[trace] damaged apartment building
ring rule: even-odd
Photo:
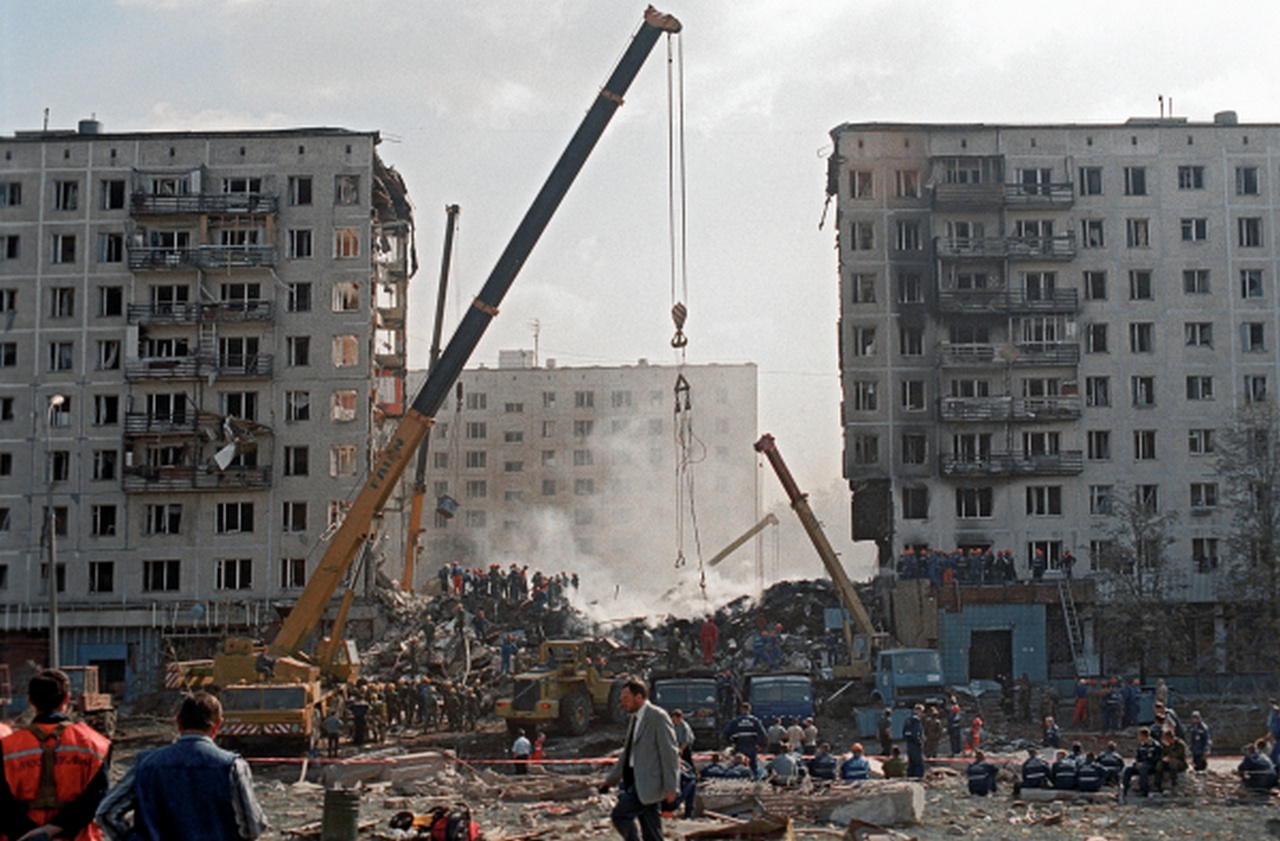
[[[0,650],[11,669],[49,661],[50,612],[56,613],[58,662],[100,665],[108,690],[127,699],[158,684],[165,655],[206,656],[227,633],[260,636],[303,587],[327,531],[338,523],[380,440],[404,408],[406,288],[414,268],[412,215],[404,183],[378,156],[379,134],[323,127],[258,131],[110,133],[88,119],[75,131],[31,131],[0,139],[0,562]],[[48,519],[53,522],[56,594],[48,590],[50,543],[42,538]],[[351,632],[372,635],[371,618],[356,611]]]

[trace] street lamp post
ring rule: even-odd
[[[47,411],[46,454],[48,477],[48,493],[46,509],[46,528],[48,543],[48,568],[49,604],[50,617],[49,624],[49,668],[60,669],[59,640],[59,616],[57,590],[56,514],[53,503],[53,488],[56,476],[54,469],[52,442],[52,432],[54,424],[54,416],[57,408],[65,404],[66,396],[59,394],[50,396]]]

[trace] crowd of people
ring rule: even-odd
[[[898,558],[898,577],[905,580],[927,579],[939,586],[955,583],[971,585],[1000,585],[1019,580],[1018,564],[1014,553],[1009,549],[995,550],[990,547],[965,549],[959,548],[949,551],[926,547],[906,547]],[[1035,549],[1026,561],[1026,572],[1033,581],[1041,580],[1051,566],[1068,578],[1072,577],[1076,559],[1068,549],[1059,558],[1049,559],[1043,549]]]
[[[505,571],[498,563],[490,564],[489,569],[462,567],[458,562],[442,565],[438,572],[442,592],[458,597],[471,609],[475,609],[478,602],[485,599],[508,605],[518,605],[527,601],[544,609],[555,609],[567,604],[569,592],[579,589],[580,581],[577,573],[562,572],[548,576],[538,569],[530,573],[528,565],[511,564]]]

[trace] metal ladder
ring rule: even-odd
[[[1070,580],[1064,576],[1057,580],[1058,591],[1073,663],[1077,676],[1083,676],[1082,670],[1083,658],[1083,631],[1080,624],[1072,590]]]

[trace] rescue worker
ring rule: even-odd
[[[1177,737],[1173,730],[1165,730],[1161,737],[1161,757],[1156,769],[1155,782],[1155,789],[1163,791],[1165,779],[1169,781],[1170,792],[1176,788],[1178,777],[1186,772],[1189,766],[1188,757],[1188,746],[1182,739]]]
[[[1196,771],[1203,772],[1207,767],[1207,756],[1211,753],[1212,737],[1209,727],[1202,719],[1199,711],[1193,711],[1188,732],[1189,747],[1192,759],[1192,764]]]
[[[704,666],[710,666],[713,662],[715,649],[721,635],[712,615],[708,614],[700,629],[699,634],[701,646],[702,662]]]
[[[939,711],[936,706],[929,706],[928,715],[923,719],[924,733],[924,748],[925,756],[931,758],[937,758],[939,744],[945,731],[945,727]]]
[[[901,749],[897,746],[893,746],[889,757],[883,764],[882,770],[886,779],[903,778],[907,777],[907,763],[901,754]]]
[[[1053,781],[1053,788],[1059,790],[1076,790],[1078,767],[1077,762],[1064,750],[1059,749],[1055,761],[1051,767],[1051,774]]]
[[[1089,752],[1078,766],[1076,770],[1076,789],[1082,792],[1099,792],[1104,784],[1106,773],[1103,767],[1098,764],[1093,753]]]
[[[352,728],[352,744],[356,746],[363,746],[368,739],[369,731],[369,722],[370,704],[362,696],[358,695],[347,706],[347,711],[351,718]]]
[[[952,704],[946,723],[947,734],[949,739],[950,755],[954,758],[962,753],[963,718],[959,704]]]
[[[749,764],[753,773],[758,773],[757,753],[767,742],[768,737],[759,719],[751,713],[751,703],[743,702],[739,708],[739,715],[729,722],[722,734],[725,741],[730,742],[737,753],[748,758]]]
[[[877,722],[877,738],[880,744],[881,755],[886,757],[890,755],[893,746],[892,729],[892,708],[886,707]]]
[[[669,714],[674,728],[677,747],[682,760],[692,765],[693,763],[692,746],[695,739],[693,731],[688,722],[684,720],[684,715],[681,709],[676,709]]]
[[[923,720],[924,708],[922,704],[916,704],[903,727],[903,738],[907,747],[907,777],[915,779],[922,779],[925,771],[924,750],[925,735]]]
[[[99,841],[103,836],[93,817],[108,788],[108,767],[111,745],[107,739],[85,723],[73,723],[66,712],[70,699],[70,680],[62,670],[46,669],[34,676],[28,684],[28,699],[36,714],[32,722],[0,740],[5,785],[0,786],[0,831],[10,839],[37,837],[42,830],[47,838],[65,838],[80,841]]]
[[[818,739],[819,731],[813,719],[810,717],[805,719],[803,730],[803,748],[802,753],[806,756],[811,756],[815,755],[818,744]]]
[[[822,742],[808,762],[809,776],[816,781],[832,781],[836,779],[839,768],[839,763],[837,759],[831,752],[831,745],[827,742]]]
[[[851,756],[840,765],[840,780],[845,781],[861,781],[870,779],[870,763],[864,756],[864,750],[861,743],[853,743],[851,750]]]
[[[1061,746],[1061,731],[1059,727],[1052,716],[1044,718],[1044,730],[1042,746],[1056,749]]]
[[[766,766],[769,781],[775,786],[782,787],[790,787],[800,785],[807,775],[807,770],[801,755],[788,740],[784,740],[778,753],[770,760]]]
[[[1097,758],[1098,765],[1103,769],[1104,783],[1110,785],[1119,783],[1125,764],[1123,759],[1118,752],[1116,743],[1113,741],[1108,743],[1107,747]]]
[[[1254,790],[1269,790],[1277,785],[1277,774],[1276,769],[1265,752],[1267,742],[1263,739],[1255,743],[1251,743],[1245,747],[1245,755],[1237,768],[1237,772],[1246,788]]]
[[[1023,788],[1047,788],[1052,786],[1052,777],[1050,765],[1039,757],[1037,748],[1032,747],[1027,749],[1028,757],[1024,762],[1021,769],[1021,780],[1014,784],[1014,797],[1018,796]]]
[[[780,718],[775,717],[766,732],[767,736],[766,751],[770,753],[776,753],[780,751],[781,744],[787,737],[787,732]]]
[[[995,793],[997,786],[997,769],[995,765],[986,761],[985,754],[980,748],[974,755],[974,762],[968,766],[966,773],[969,792],[977,796],[984,796]]]
[[[1135,761],[1128,767],[1124,771],[1121,778],[1121,797],[1122,801],[1126,798],[1134,775],[1139,777],[1139,786],[1143,797],[1149,796],[1151,789],[1151,778],[1156,769],[1161,757],[1161,747],[1152,740],[1149,728],[1143,726],[1139,731],[1139,743],[1136,749]]]

